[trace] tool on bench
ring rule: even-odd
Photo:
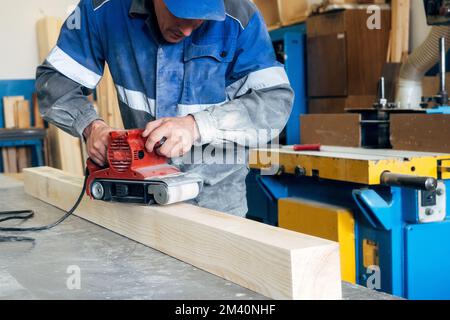
[[[114,131],[110,133],[110,141],[107,154],[107,168],[102,168],[89,159],[87,165],[89,173],[86,192],[92,199],[108,201],[135,202],[165,205],[190,200],[197,197],[202,187],[202,180],[196,176],[183,173],[177,168],[169,164],[167,158],[157,154],[157,149],[164,144],[162,140],[152,153],[145,150],[146,139],[142,137],[143,130],[131,130],[129,131]]]
[[[320,151],[321,147],[321,145],[319,144],[297,144],[299,145],[294,145],[293,148],[294,151]]]
[[[48,230],[58,225],[67,219],[77,208],[83,198],[85,193],[93,199],[106,201],[139,202],[147,204],[156,204],[165,205],[189,200],[198,196],[203,184],[201,179],[195,176],[180,172],[178,168],[168,164],[168,159],[157,154],[157,149],[164,144],[165,138],[156,146],[154,152],[148,152],[145,148],[146,139],[142,137],[143,130],[128,130],[110,132],[111,139],[107,149],[107,167],[100,167],[88,158],[83,188],[74,206],[62,217],[54,223],[40,227],[0,227],[0,231],[7,232],[30,232]],[[34,217],[34,212],[29,210],[15,211],[0,212],[0,215],[6,216],[0,222],[11,220],[26,220]],[[0,242],[17,242],[21,241],[34,242],[34,238],[13,236],[0,236]]]

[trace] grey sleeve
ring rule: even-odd
[[[232,142],[249,147],[254,147],[275,138],[285,126],[291,113],[294,97],[294,92],[289,84],[283,84],[275,87],[257,90],[251,89],[245,94],[219,106],[213,106],[204,111],[193,114],[199,128],[201,139],[197,144],[220,144],[224,142]]]
[[[82,138],[84,129],[95,120],[101,120],[87,96],[91,94],[91,90],[68,78],[59,72],[49,63],[46,61],[37,68],[36,81],[36,88],[38,95],[39,108],[43,119],[55,125],[66,132],[74,136]]]

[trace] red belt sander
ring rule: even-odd
[[[87,161],[88,174],[86,191],[87,195],[96,200],[145,203],[165,205],[189,200],[197,197],[202,187],[202,180],[196,176],[183,173],[176,167],[168,164],[168,159],[153,152],[146,151],[145,146],[146,139],[142,137],[143,130],[137,130],[110,131],[110,142],[107,149],[107,167],[100,167],[91,160]]]

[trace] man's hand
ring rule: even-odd
[[[106,154],[110,136],[109,137],[109,133],[113,130],[106,123],[100,120],[96,120],[89,125],[84,131],[83,134],[87,141],[87,151],[90,157],[97,165],[104,166],[106,163]]]
[[[182,156],[190,150],[195,142],[200,136],[200,135],[197,125],[193,116],[189,115],[188,116],[176,118],[164,118],[148,123],[142,136],[147,139],[146,146],[147,152],[153,152],[155,147],[164,137],[166,140],[162,146],[158,149],[158,153],[169,158],[179,157]]]

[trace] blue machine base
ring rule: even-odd
[[[366,240],[376,244],[378,248],[380,286],[378,290],[409,299],[450,299],[450,216],[448,212],[444,221],[423,224],[413,220],[417,213],[417,190],[381,186],[369,187],[362,185],[307,177],[297,178],[291,175],[273,176],[260,176],[258,170],[252,170],[247,179],[249,210],[248,217],[272,225],[278,225],[278,199],[288,197],[295,197],[348,208],[354,213],[355,222],[356,272],[358,284],[367,286],[373,273],[372,269],[363,266],[363,241]],[[446,189],[450,191],[450,181],[445,181]],[[450,208],[450,197],[447,197],[447,208]]]
[[[432,108],[434,109],[429,109],[426,111],[428,115],[429,114],[450,114],[450,106],[440,106],[442,107]]]

